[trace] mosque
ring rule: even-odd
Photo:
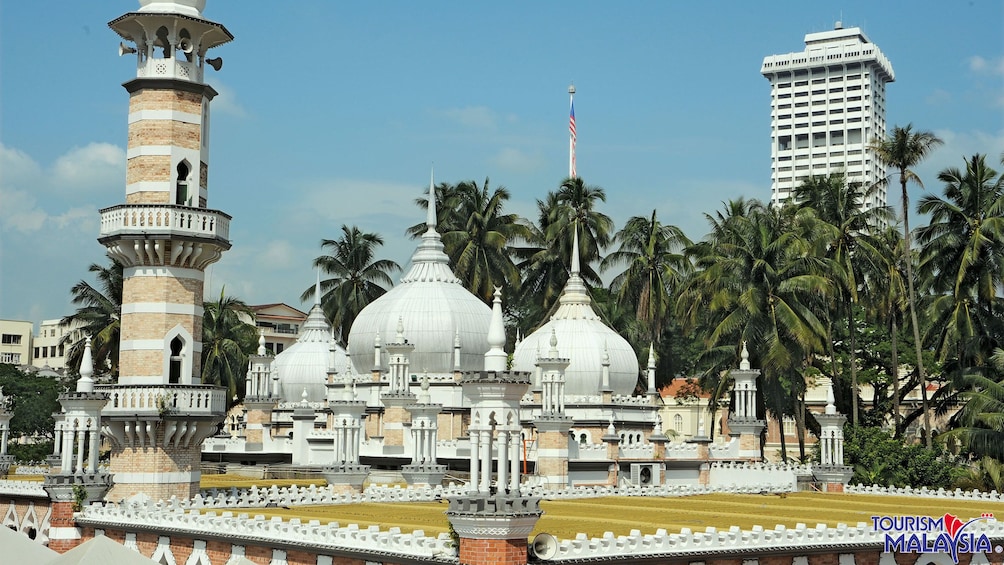
[[[712,442],[701,429],[689,440],[672,439],[664,432],[655,380],[656,359],[648,358],[646,393],[632,395],[640,373],[635,351],[596,315],[580,273],[576,235],[567,282],[551,320],[506,351],[502,307],[506,289],[496,289],[491,308],[465,289],[451,270],[437,227],[435,206],[428,206],[427,227],[399,284],[364,309],[354,321],[344,350],[335,340],[320,306],[320,283],[299,340],[276,357],[265,352],[264,337],[250,363],[240,425],[232,435],[214,435],[226,416],[225,390],[199,382],[204,270],[230,248],[228,214],[209,208],[209,105],[216,94],[204,74],[223,65],[207,52],[234,39],[225,26],[204,18],[205,0],[140,0],[140,8],[109,22],[122,39],[120,54],[136,54],[136,77],[124,84],[129,96],[126,202],[101,210],[100,243],[124,265],[119,380],[113,385],[94,384],[88,342],[75,390],[61,395],[54,454],[43,483],[0,481],[2,523],[61,553],[105,536],[157,563],[307,565],[406,563],[523,564],[530,558],[605,563],[724,562],[743,548],[754,547],[781,563],[809,563],[807,555],[841,553],[840,563],[878,562],[878,538],[861,527],[767,532],[634,535],[615,540],[538,540],[529,547],[527,538],[541,514],[541,497],[670,496],[701,492],[788,492],[810,483],[825,491],[843,491],[852,471],[843,464],[842,416],[835,411],[831,392],[821,422],[821,465],[773,465],[763,462],[759,440],[765,423],[754,412],[758,371],[750,366],[745,346],[731,377],[734,383],[727,438]],[[365,501],[443,500],[455,538],[387,530],[235,515],[231,509]],[[325,489],[257,489],[216,493],[199,490],[203,460],[262,475],[270,465],[323,475]],[[375,476],[407,484],[407,488],[363,488]],[[11,417],[0,396],[0,431],[6,436]],[[103,441],[112,447],[108,466],[98,462]],[[0,465],[10,465],[10,457],[0,451]]]

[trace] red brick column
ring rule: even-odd
[[[78,546],[81,542],[81,531],[77,528],[74,516],[73,502],[61,502],[51,501],[49,548],[59,553],[64,553]]]
[[[526,539],[475,539],[461,538],[459,560],[462,565],[525,565],[528,560],[528,544]]]

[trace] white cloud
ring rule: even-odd
[[[212,111],[227,114],[236,117],[242,118],[247,116],[247,112],[237,99],[236,93],[231,88],[214,80],[213,86],[218,93],[213,99],[211,105]]]
[[[266,264],[273,269],[286,269],[293,266],[293,262],[294,250],[291,244],[285,240],[271,241],[258,255],[259,260]]]
[[[15,148],[0,145],[0,186],[23,186],[36,182],[42,172],[39,165],[27,154]]]
[[[951,102],[952,96],[949,92],[943,89],[937,88],[930,93],[925,99],[925,102],[930,105],[939,106],[945,105]]]
[[[0,200],[3,204],[0,208],[0,231],[13,230],[24,233],[31,233],[41,229],[47,217],[47,213],[38,207],[36,199],[25,191],[4,188],[0,187]]]
[[[485,129],[495,129],[498,119],[495,111],[483,106],[467,106],[469,107],[447,109],[439,111],[438,113],[466,127]]]
[[[29,234],[45,229],[97,231],[97,221],[94,204],[81,205],[80,201],[87,201],[95,191],[118,187],[115,191],[119,192],[124,185],[125,151],[120,147],[105,143],[92,143],[82,147],[75,147],[55,159],[51,167],[44,168],[27,154],[15,148],[0,145],[0,231],[13,231]]]
[[[55,187],[73,186],[75,188],[106,188],[110,186],[124,186],[126,153],[121,147],[107,143],[92,143],[82,147],[75,147],[57,159],[52,167],[51,180]]]
[[[491,162],[502,169],[507,171],[523,173],[532,172],[539,170],[545,166],[546,162],[542,155],[538,153],[534,154],[530,154],[516,148],[508,147],[500,150],[496,155],[491,158]]]
[[[975,72],[996,75],[1004,75],[1004,57],[1000,57],[988,59],[977,55],[969,58],[969,69]]]

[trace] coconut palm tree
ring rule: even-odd
[[[613,239],[621,244],[601,262],[601,269],[606,270],[616,265],[627,264],[627,269],[612,280],[611,287],[621,305],[634,305],[636,318],[648,328],[648,343],[660,342],[662,331],[669,313],[675,289],[682,276],[690,270],[690,263],[683,250],[693,244],[677,226],[660,224],[654,209],[650,218],[639,216],[631,217]]]
[[[907,188],[909,182],[913,181],[923,188],[923,183],[919,177],[912,169],[937,147],[942,144],[942,140],[932,133],[925,131],[913,131],[911,123],[904,127],[894,127],[891,135],[883,139],[876,139],[870,145],[880,160],[897,171],[900,180],[904,246],[903,251],[907,277],[908,303],[914,337],[921,390],[925,444],[929,449],[932,445],[930,410],[927,393],[927,383],[923,365],[921,333],[917,316],[916,295],[912,270],[913,254],[909,221],[909,198]]]
[[[601,286],[602,282],[592,264],[600,259],[600,251],[608,245],[614,228],[613,221],[606,215],[596,210],[597,202],[605,201],[605,191],[601,188],[585,184],[581,177],[565,179],[557,191],[550,192],[545,199],[537,201],[538,218],[536,224],[529,225],[529,236],[525,244],[512,250],[522,275],[522,290],[518,301],[527,318],[521,326],[522,330],[529,330],[545,320],[554,306],[567,280],[570,265],[574,230],[578,229],[580,240],[580,273],[585,283],[591,287]]]
[[[456,188],[457,195],[451,215],[458,225],[442,234],[444,250],[449,257],[455,273],[467,289],[487,303],[491,302],[495,286],[503,286],[516,290],[520,284],[520,273],[509,252],[509,246],[518,241],[528,241],[532,235],[527,225],[518,215],[504,213],[503,208],[511,193],[504,187],[497,187],[493,190],[489,189],[488,178],[480,188],[474,181],[461,182]]]
[[[71,288],[72,303],[80,306],[76,312],[62,319],[61,324],[75,328],[79,327],[80,333],[74,332],[64,335],[60,343],[64,345],[69,344],[72,336],[82,335],[68,348],[67,363],[73,373],[78,373],[84,348],[85,336],[92,337],[92,353],[95,372],[99,374],[107,374],[114,378],[118,376],[121,307],[123,287],[123,265],[112,259],[107,266],[91,264],[88,270],[97,275],[97,288],[83,279]]]
[[[726,204],[726,209],[715,217],[707,216],[713,230],[704,240],[690,249],[695,258],[696,272],[683,284],[676,310],[691,329],[701,320],[708,324],[704,359],[710,363],[706,373],[721,372],[733,366],[741,342],[747,342],[752,361],[763,370],[762,389],[767,411],[780,422],[786,415],[796,416],[796,423],[804,421],[796,407],[805,387],[804,369],[810,356],[822,350],[826,327],[817,314],[832,291],[832,284],[824,274],[832,271],[832,261],[811,252],[811,242],[804,237],[806,219],[798,216],[794,208],[777,209],[755,201],[738,200]],[[782,435],[782,458],[788,457]]]
[[[849,341],[849,370],[851,378],[852,409],[852,425],[858,425],[859,397],[855,316],[855,309],[859,302],[858,288],[863,279],[862,268],[858,256],[863,253],[873,256],[877,255],[879,243],[872,235],[872,228],[883,225],[891,219],[889,211],[886,207],[866,208],[862,205],[877,186],[866,189],[859,183],[847,183],[842,173],[835,173],[830,175],[810,177],[796,188],[794,194],[800,208],[811,210],[817,220],[817,241],[823,247],[818,251],[831,260],[834,271],[828,274],[838,287],[840,300],[831,303],[834,311],[832,317],[843,314],[847,322]]]
[[[254,313],[243,301],[231,296],[225,296],[225,287],[221,292],[218,300],[204,303],[201,364],[201,383],[222,386],[227,389],[228,409],[241,401],[245,389],[243,385],[248,366],[248,356],[254,353],[257,347],[258,331],[254,323]]]
[[[386,292],[393,283],[389,274],[400,271],[400,267],[395,261],[383,259],[374,260],[375,250],[384,243],[379,234],[363,232],[356,226],[341,225],[342,236],[337,239],[325,239],[321,241],[321,249],[329,249],[331,253],[315,258],[313,265],[332,277],[321,281],[322,304],[326,317],[342,339],[346,339],[354,319],[365,306]],[[315,286],[311,285],[301,295],[301,301],[314,299]]]

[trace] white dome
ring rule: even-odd
[[[398,320],[403,321],[404,337],[416,347],[409,357],[411,373],[427,372],[434,374],[452,373],[454,369],[454,343],[459,338],[460,350],[459,371],[483,370],[484,354],[488,349],[487,335],[491,318],[491,309],[462,285],[449,266],[440,236],[435,230],[435,206],[431,205],[427,222],[428,229],[412,258],[411,268],[396,286],[364,308],[354,320],[349,337],[349,352],[358,371],[373,369],[375,340],[378,335],[381,345],[393,341],[397,333]],[[387,352],[382,350],[380,367],[387,368]]]
[[[346,366],[346,351],[335,343],[334,359],[331,358],[332,332],[320,305],[317,298],[302,328],[301,333],[296,342],[275,357],[273,364],[273,374],[278,374],[279,396],[282,402],[298,402],[302,400],[302,393],[306,389],[308,402],[319,402],[326,399],[327,372],[333,363],[336,370],[340,372],[344,371]]]
[[[614,394],[632,395],[638,381],[639,369],[637,358],[629,343],[616,332],[604,324],[591,307],[591,300],[579,273],[577,233],[574,242],[571,274],[559,300],[559,307],[548,322],[520,342],[515,349],[512,366],[513,370],[535,372],[535,364],[539,354],[546,356],[550,348],[552,330],[556,337],[559,357],[571,359],[565,371],[565,396],[597,395],[602,389],[602,367],[604,350],[609,357],[610,386]],[[534,387],[540,386],[535,377]]]

